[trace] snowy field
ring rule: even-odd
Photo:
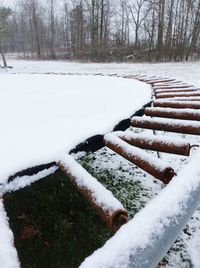
[[[84,138],[98,133],[103,133],[112,129],[116,122],[132,114],[132,113],[150,100],[150,89],[142,83],[118,78],[94,76],[74,76],[60,75],[69,73],[86,74],[116,74],[120,75],[135,74],[143,74],[174,78],[200,87],[200,62],[184,63],[140,64],[87,64],[63,62],[45,61],[36,62],[28,61],[9,60],[8,64],[14,67],[8,70],[0,69],[1,89],[1,121],[6,132],[3,132],[1,147],[3,151],[1,162],[5,168],[0,171],[0,178],[5,181],[7,176],[12,173],[33,164],[41,164],[41,160],[49,161],[59,157],[63,149],[68,149]],[[116,196],[120,196],[128,208],[131,218],[163,189],[163,184],[117,155],[105,148],[88,157],[87,164],[89,169],[98,177],[105,173],[109,175],[105,185],[108,189],[110,184],[116,185]],[[159,267],[187,268],[191,267],[200,268],[200,210],[198,209],[181,234]],[[162,153],[161,158],[167,162],[178,172],[188,162],[187,158]],[[181,137],[192,143],[200,143],[200,139],[196,136],[166,133],[171,137]],[[153,131],[130,128],[129,130],[147,135]],[[66,119],[72,111],[75,116],[76,122],[70,122],[66,123]],[[129,184],[130,188],[126,189],[121,187],[122,181]],[[136,184],[140,190],[132,197]],[[90,95],[91,99],[85,104],[85,98]],[[74,89],[80,87],[77,96]],[[25,152],[28,156],[25,160],[22,156]],[[92,113],[93,119],[90,112],[95,109],[96,116]],[[70,92],[70,100],[67,96],[66,91]],[[29,144],[22,150],[22,144]],[[80,117],[80,110],[76,108],[81,106],[81,120]],[[57,137],[56,144],[51,142]],[[54,73],[59,75],[48,75],[48,73]],[[114,92],[118,93],[113,100]],[[83,119],[87,118],[88,126]],[[73,105],[75,100],[79,105]],[[40,132],[35,131],[37,126]],[[10,150],[5,151],[8,145]],[[11,158],[11,164],[7,160]],[[70,139],[66,140],[68,134]],[[167,135],[163,131],[162,135]],[[15,164],[16,156],[18,160]],[[10,144],[6,143],[9,139]],[[110,181],[111,176],[113,181]]]
[[[121,75],[128,74],[142,74],[150,76],[154,75],[157,76],[168,77],[183,81],[200,87],[200,61],[193,62],[177,63],[151,63],[153,64],[145,63],[129,64],[123,63],[101,64],[93,64],[95,63],[88,64],[72,62],[56,61],[36,61],[18,60],[10,59],[7,64],[13,67],[13,69],[6,70],[0,69],[0,73],[64,73],[95,74],[99,73],[108,74],[117,74]]]

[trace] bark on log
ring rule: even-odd
[[[193,87],[192,85],[171,85],[169,86],[156,86],[153,88],[157,90],[161,90],[176,89],[181,89]]]
[[[200,102],[196,101],[197,102],[191,101],[184,101],[178,102],[180,101],[163,100],[158,100],[153,102],[154,107],[160,107],[177,108],[181,109],[183,108],[200,109]]]
[[[173,93],[189,92],[196,92],[199,90],[197,89],[191,89],[185,88],[187,89],[177,89],[171,90],[173,89],[167,90],[168,89],[164,90],[156,90],[154,91],[156,95],[158,94]]]
[[[116,135],[129,144],[140,148],[143,149],[156,151],[174,154],[188,156],[190,155],[190,149],[194,146],[190,146],[190,143],[183,141],[185,140],[179,139],[175,140],[171,138],[160,136],[162,135],[148,135],[148,137],[145,135],[132,133],[130,132],[120,132],[116,133]]]
[[[193,96],[196,97],[200,96],[200,91],[198,92],[184,92],[168,93],[161,93],[156,95],[157,99],[166,98],[170,98],[182,96],[180,97],[189,97]]]
[[[58,164],[60,168],[75,187],[91,205],[105,222],[110,229],[116,232],[122,225],[126,223],[128,218],[128,214],[121,203],[116,199],[110,191],[109,191],[93,177],[79,164],[70,155],[66,155]]]
[[[156,130],[173,132],[178,133],[196,135],[200,135],[200,122],[193,122],[191,123],[185,120],[170,119],[156,118],[150,118],[146,117],[144,118],[138,117],[134,117],[131,119],[131,123],[133,127],[143,128]]]
[[[200,111],[198,111],[194,109],[179,109],[167,108],[163,108],[157,107],[159,108],[146,108],[145,111],[145,115],[149,116],[158,117],[170,118],[188,120],[194,120],[199,121],[200,119]]]
[[[166,163],[141,149],[138,148],[134,146],[132,146],[128,144],[114,134],[108,134],[104,136],[104,140],[105,146],[106,146],[115,152],[139,167],[159,180],[167,184],[174,176],[176,174],[172,168],[166,165]]]

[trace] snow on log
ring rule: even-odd
[[[139,148],[130,145],[118,137],[114,134],[107,134],[104,136],[104,140],[105,146],[106,146],[118,154],[125,158],[145,171],[161,181],[165,183],[169,183],[169,182],[173,177],[175,174],[174,170],[166,164],[163,160],[159,159]]]
[[[123,224],[127,222],[128,216],[127,212],[124,208],[120,201],[115,198],[112,193],[108,190],[90,174],[79,164],[78,164],[74,158],[67,154],[58,164],[61,170],[65,173],[67,177],[76,188],[91,205],[97,212],[106,223],[109,228],[115,231],[119,229]]]
[[[163,107],[174,108],[178,108],[182,109],[183,108],[200,109],[200,102],[196,101],[198,102],[190,101],[174,101],[170,99],[171,100],[155,100],[153,103],[154,106],[157,107]]]
[[[150,108],[146,108],[144,112],[146,114],[144,115],[151,116],[168,118],[180,119],[189,120],[200,120],[200,111],[193,109],[182,109],[168,108],[156,107],[152,107]]]
[[[159,87],[163,87],[167,86],[168,88],[168,86],[179,85],[184,85],[184,86],[188,84],[181,81],[175,80],[174,81],[168,82],[156,83],[158,84],[154,85],[154,88]]]
[[[174,101],[199,101],[200,103],[200,97],[186,97],[188,98],[184,97],[173,97],[175,98],[170,98],[167,100]]]
[[[150,129],[163,131],[167,131],[172,132],[185,134],[200,135],[200,122],[195,121],[191,122],[186,120],[170,119],[160,118],[140,117],[133,117],[131,120],[131,125],[134,127]]]
[[[155,94],[168,93],[173,93],[188,92],[196,92],[200,90],[196,89],[190,89],[187,88],[183,89],[171,89],[159,90],[155,90]]]
[[[122,227],[111,239],[106,242],[104,246],[96,251],[81,264],[80,268],[102,268],[106,267],[113,268],[150,268],[157,267],[157,265],[167,253],[170,248],[186,225],[200,204],[200,148],[195,154],[190,161],[169,184],[169,185],[162,190],[158,196],[157,196],[147,204],[145,208],[138,212],[135,217]]]
[[[140,148],[143,149],[156,151],[187,156],[189,156],[191,147],[190,144],[183,139],[179,138],[175,139],[174,138],[166,137],[162,135],[158,135],[148,134],[148,136],[143,134],[136,134],[130,131],[128,132],[116,132],[116,135],[129,144]]]
[[[198,92],[184,92],[168,93],[162,93],[156,94],[156,98],[160,99],[161,98],[169,98],[181,96],[183,97],[187,97],[196,96],[194,97],[200,96],[200,91]]]
[[[175,89],[181,89],[193,87],[194,86],[190,85],[184,84],[186,85],[171,85],[165,86],[167,85],[159,86],[154,86],[154,89],[159,90]]]
[[[2,199],[0,199],[0,267],[3,268],[20,268],[20,264],[18,258],[17,252],[14,246],[14,241],[13,234],[9,227],[8,219],[5,211]]]
[[[149,84],[164,83],[169,82],[173,82],[176,80],[172,79],[156,79],[154,80],[147,80],[145,81]]]

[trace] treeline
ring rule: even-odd
[[[13,11],[9,21],[11,29],[11,33],[5,44],[8,52],[19,52],[25,57],[32,57],[52,59],[60,58],[65,59],[73,59],[97,61],[142,61],[146,60],[151,61],[179,61],[200,58],[200,0],[88,0],[18,0],[16,7]]]

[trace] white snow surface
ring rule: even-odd
[[[9,227],[7,216],[3,205],[2,199],[0,199],[0,267],[3,268],[20,268],[20,265],[18,259],[17,253],[15,248],[14,247],[14,243],[13,234]]]
[[[8,64],[14,68],[6,70],[2,69],[1,68],[0,72],[5,73],[42,73],[46,72],[61,73],[67,73],[67,72],[83,74],[85,73],[89,74],[94,73],[113,74],[124,75],[134,75],[132,74],[143,75],[161,77],[162,79],[165,77],[177,79],[177,80],[186,82],[186,83],[200,87],[200,61],[189,62],[171,63],[109,63],[111,64],[87,63],[72,62],[62,61],[42,61],[20,60],[13,59],[12,55],[8,60]]]
[[[25,74],[11,75],[0,75],[0,120],[1,124],[0,141],[0,150],[1,154],[0,159],[1,166],[0,173],[0,183],[4,183],[10,175],[29,167],[58,160],[63,153],[67,152],[78,144],[91,136],[104,133],[112,130],[119,121],[129,117],[137,110],[150,101],[151,95],[151,88],[144,83],[135,80],[113,77],[81,76],[43,75],[35,75]]]

